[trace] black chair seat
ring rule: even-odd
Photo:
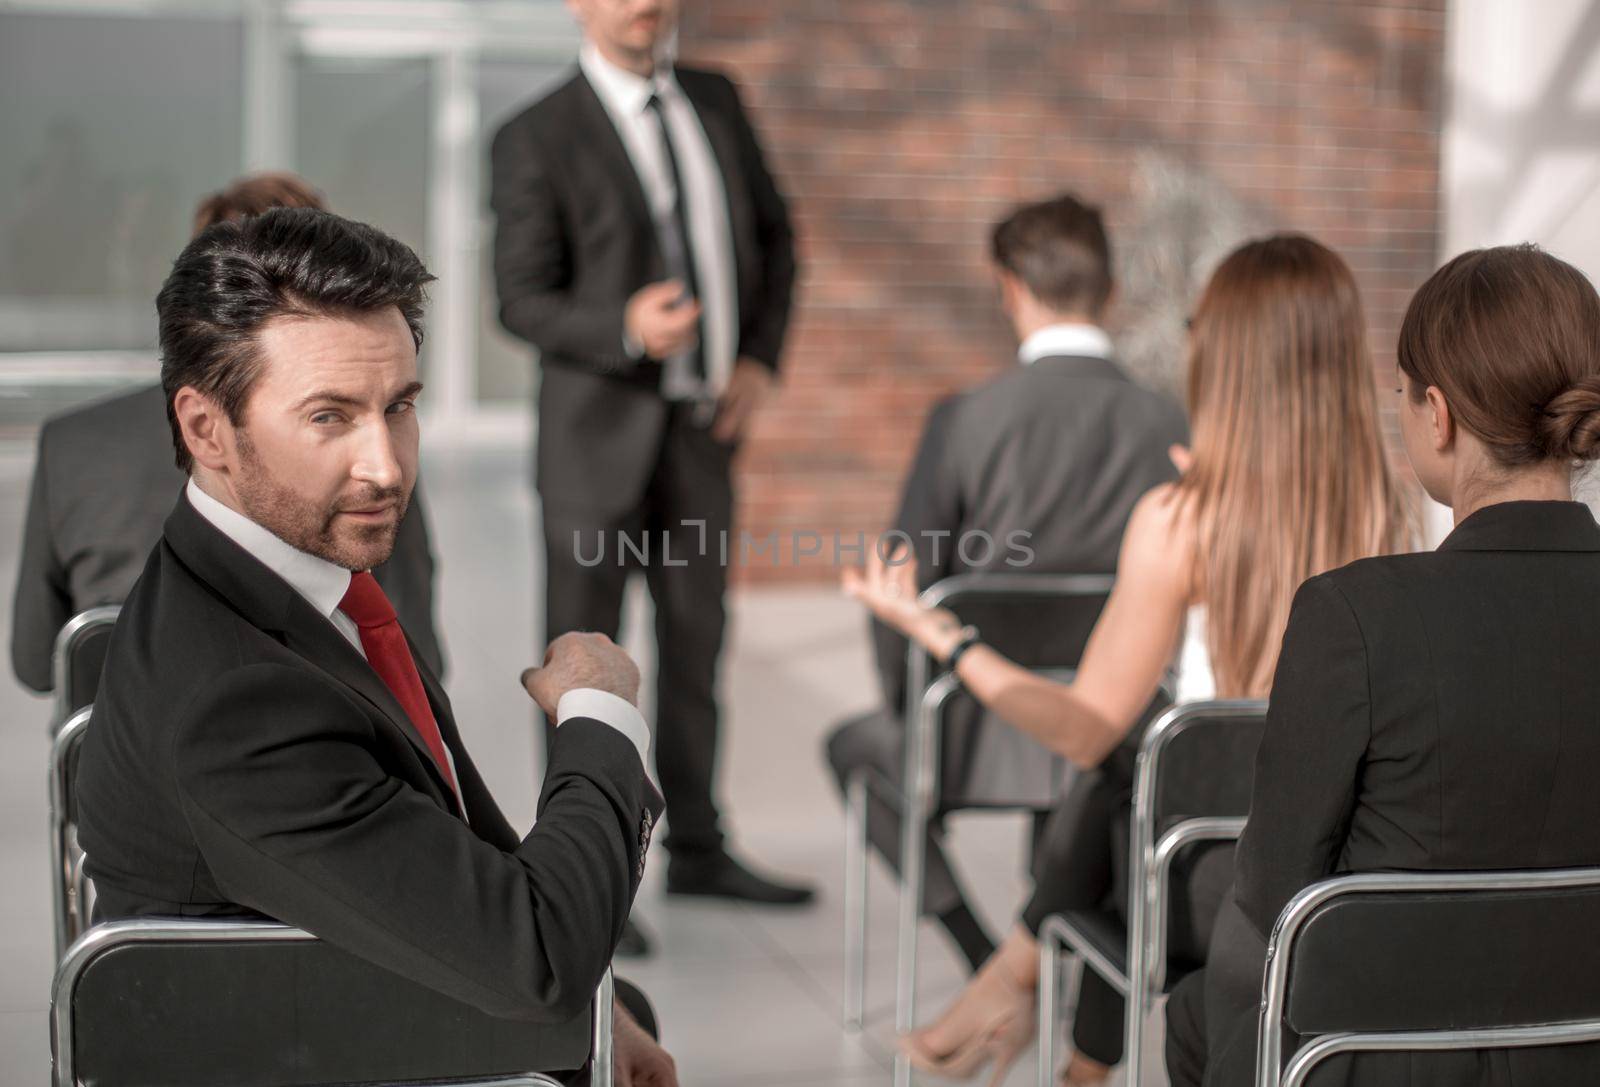
[[[76,1080],[85,1087],[302,1087],[327,1084],[444,1081],[580,1068],[589,1058],[592,1034],[589,1013],[561,1025],[497,1019],[316,940],[245,942],[220,940],[181,944],[132,942],[105,950],[85,967],[73,994]]]
[[[1082,935],[1089,945],[1083,949],[1099,955],[1112,965],[1126,978],[1128,967],[1127,958],[1128,936],[1126,926],[1120,917],[1108,911],[1100,910],[1068,910],[1061,914],[1064,920]]]

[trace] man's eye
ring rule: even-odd
[[[387,412],[394,415],[404,414],[415,410],[415,403],[408,401],[401,401],[390,405]]]
[[[332,412],[320,412],[315,414],[311,417],[311,421],[317,425],[331,425],[340,421],[340,417],[338,413]]]

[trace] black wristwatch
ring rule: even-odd
[[[976,627],[970,624],[962,628],[960,639],[951,651],[946,660],[946,664],[950,671],[955,671],[961,657],[972,647],[981,643],[981,635]]]

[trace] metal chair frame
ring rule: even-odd
[[[1053,1087],[1062,955],[1069,950],[1126,998],[1124,1058],[1128,1084],[1140,1083],[1145,1025],[1157,997],[1166,989],[1168,965],[1166,950],[1172,864],[1186,848],[1200,843],[1237,840],[1245,824],[1245,818],[1204,816],[1185,819],[1158,836],[1157,787],[1167,748],[1197,720],[1265,716],[1266,703],[1255,700],[1214,700],[1173,706],[1152,723],[1142,740],[1137,758],[1130,842],[1127,972],[1100,954],[1090,938],[1059,913],[1044,919],[1039,935],[1038,1022],[1038,1084]]]
[[[52,1087],[79,1087],[75,1067],[76,1018],[73,1005],[77,986],[85,971],[98,957],[114,949],[136,943],[184,944],[206,942],[258,943],[313,942],[318,938],[303,930],[271,922],[196,920],[192,921],[137,919],[106,923],[92,927],[72,945],[58,966],[52,989],[51,1028],[56,1043]],[[608,968],[597,990],[592,1041],[592,1087],[612,1087],[614,1080],[613,1031],[614,980]],[[542,1073],[528,1073],[459,1082],[458,1087],[561,1087],[558,1081]]]
[[[52,651],[52,667],[54,704],[52,727],[58,728],[70,719],[75,711],[82,708],[72,706],[72,693],[75,683],[73,663],[77,651],[83,642],[113,627],[120,613],[120,606],[106,605],[85,610],[72,617],[57,634]]]
[[[962,686],[951,672],[929,682],[934,662],[926,651],[912,642],[907,651],[904,774],[899,798],[903,815],[897,924],[896,1029],[909,1031],[914,1014],[917,931],[925,880],[925,835],[935,810],[944,709]],[[845,783],[845,987],[842,1016],[847,1030],[858,1031],[863,1027],[866,988],[868,847],[867,832],[868,802],[874,771],[860,770]],[[973,598],[1045,601],[1108,595],[1115,580],[1111,574],[1023,574],[974,572],[947,577],[922,592],[918,601],[928,607],[951,606]],[[1042,668],[1038,673],[1064,683],[1073,679],[1075,668]]]
[[[53,734],[48,787],[50,818],[50,852],[52,868],[51,888],[56,962],[60,961],[68,948],[87,927],[89,887],[84,870],[84,855],[77,842],[75,825],[70,816],[71,758],[84,737],[92,714],[92,707],[84,707],[67,718]]]
[[[1497,1027],[1444,1030],[1343,1032],[1321,1036],[1301,1047],[1284,1066],[1282,1030],[1295,945],[1302,930],[1321,908],[1341,897],[1371,893],[1461,894],[1600,888],[1600,868],[1457,873],[1391,872],[1362,873],[1325,880],[1304,889],[1288,903],[1274,926],[1267,953],[1257,1047],[1256,1087],[1302,1087],[1315,1067],[1338,1054],[1366,1052],[1431,1052],[1491,1048],[1535,1047],[1600,1041],[1600,1019],[1510,1024]]]

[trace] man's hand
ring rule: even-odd
[[[560,697],[572,689],[593,688],[614,694],[636,705],[640,680],[639,670],[627,654],[603,634],[576,632],[563,635],[548,647],[542,667],[526,669],[521,677],[522,684],[548,717],[554,720]]]
[[[628,1013],[619,1000],[614,1005],[614,1065],[616,1087],[678,1087],[675,1064],[672,1058]]]
[[[697,300],[684,300],[684,284],[678,280],[668,280],[647,285],[636,292],[626,304],[624,319],[624,333],[631,342],[640,345],[650,358],[665,359],[691,348],[696,342],[700,305]]]
[[[756,410],[766,398],[773,382],[773,375],[770,368],[752,359],[743,357],[737,360],[726,387],[718,402],[718,408],[711,432],[713,438],[720,443],[731,444],[741,438]]]

